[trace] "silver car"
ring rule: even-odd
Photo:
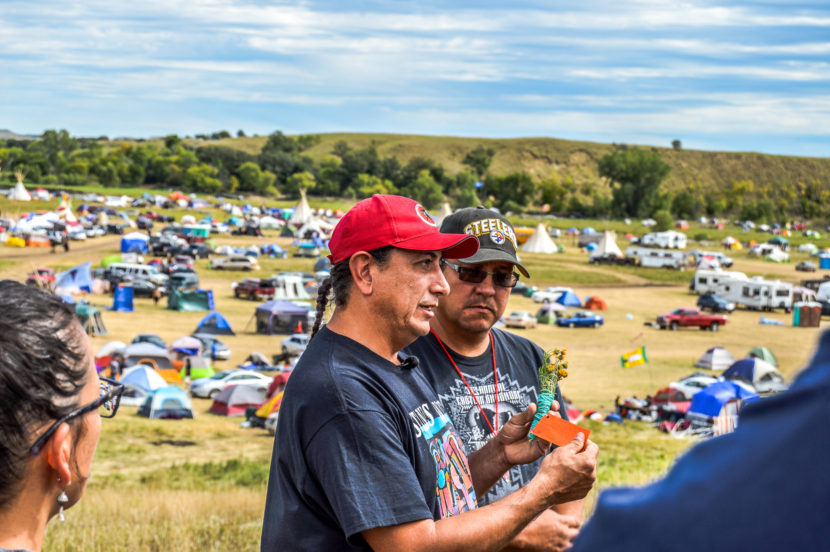
[[[218,373],[211,377],[198,379],[191,383],[190,388],[190,394],[194,397],[213,398],[226,387],[230,385],[244,385],[251,386],[262,392],[264,396],[273,379],[257,372],[246,370],[227,370]]]

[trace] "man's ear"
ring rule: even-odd
[[[74,437],[70,427],[67,423],[62,423],[49,440],[43,452],[45,452],[47,464],[54,470],[60,480],[60,486],[63,488],[69,485],[71,481],[70,458],[74,443]]]
[[[371,295],[373,280],[372,269],[375,265],[374,260],[369,253],[361,251],[352,255],[349,260],[349,265],[352,278],[356,288],[364,295]]]

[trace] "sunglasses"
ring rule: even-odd
[[[123,385],[116,381],[108,378],[100,378],[100,389],[98,399],[88,404],[70,412],[56,421],[35,441],[30,450],[31,454],[37,456],[48,440],[57,430],[60,425],[80,416],[97,409],[101,418],[110,418],[114,417],[118,409],[120,402],[120,398],[125,389]]]
[[[442,264],[449,267],[457,273],[459,280],[470,283],[480,283],[484,281],[488,275],[492,275],[493,284],[500,287],[509,288],[515,287],[519,280],[519,274],[515,272],[493,272],[482,270],[478,268],[462,267],[448,261],[441,259]]]

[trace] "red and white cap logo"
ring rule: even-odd
[[[437,228],[437,224],[433,218],[426,210],[421,204],[416,204],[415,209],[417,216],[426,223],[432,226]]]

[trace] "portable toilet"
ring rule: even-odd
[[[110,310],[125,312],[133,312],[134,310],[133,302],[134,296],[134,291],[132,285],[118,285],[115,290],[113,298],[113,305]]]
[[[820,256],[819,257],[819,268],[822,269],[826,269],[830,270],[830,255],[822,255]]]

